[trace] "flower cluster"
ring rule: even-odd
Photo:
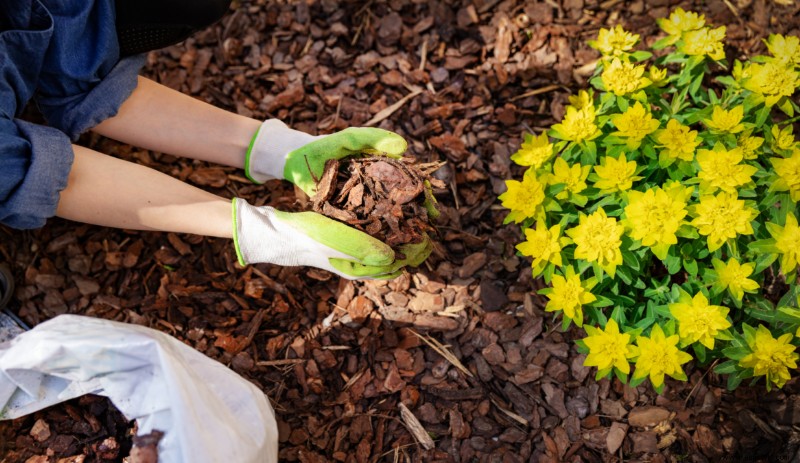
[[[724,53],[725,28],[708,25],[704,16],[678,8],[658,23],[666,35],[652,45],[655,50],[671,48],[657,59],[651,51],[637,50],[640,37],[619,26],[603,30],[588,44],[602,55],[589,89],[570,97],[562,120],[540,134],[527,134],[511,160],[525,169],[522,180],[506,180],[507,191],[499,196],[508,213],[505,221],[521,225],[525,240],[515,247],[521,255],[531,257],[533,277],[542,277],[548,286],[539,292],[547,299],[545,310],[561,317],[564,330],[574,323],[587,333],[577,344],[586,355],[585,365],[597,367],[597,378],[613,375],[634,386],[648,379],[659,392],[667,377],[686,381],[685,369],[691,360],[701,363],[717,361],[715,371],[727,375],[730,388],[749,378],[765,377],[767,388],[784,385],[797,367],[800,326],[798,271],[800,264],[800,145],[795,139],[792,123],[800,109],[791,98],[800,84],[800,38],[772,34],[765,42],[770,55],[730,64],[731,74],[712,78],[709,70],[729,66]]]

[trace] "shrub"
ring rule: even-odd
[[[570,97],[563,120],[539,135],[525,134],[522,145],[510,159],[527,169],[520,180],[506,180],[507,191],[498,197],[510,212],[505,221],[519,223],[526,239],[516,247],[520,254],[531,257],[534,277],[542,277],[549,287],[540,291],[548,300],[545,310],[561,316],[564,330],[574,323],[585,330],[587,336],[577,342],[589,366],[597,367],[597,379],[613,375],[633,386],[649,379],[657,391],[662,391],[665,376],[685,381],[684,365],[693,359],[700,365],[714,364],[714,371],[727,375],[729,388],[765,375],[767,388],[783,386],[797,366],[800,325],[797,274],[800,246],[797,203],[800,198],[800,145],[795,141],[792,126],[800,109],[790,98],[800,84],[800,38],[773,34],[765,41],[770,54],[728,66],[723,51],[724,27],[708,27],[703,16],[678,8],[658,24],[668,34],[653,45],[653,52],[635,49],[640,37],[618,27],[602,31],[590,45],[602,53],[589,89]]]

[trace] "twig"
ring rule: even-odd
[[[731,4],[729,0],[722,0],[725,4],[741,23],[741,18],[738,11],[735,6]]]
[[[427,344],[459,370],[469,377],[474,377],[472,373],[461,363],[459,359],[435,338],[423,336],[411,329],[409,331]]]
[[[319,183],[319,179],[317,177],[314,173],[312,169],[308,160],[308,156],[304,156],[305,161],[310,174],[315,183]]]
[[[508,101],[511,102],[531,96],[537,95],[549,92],[560,88],[560,85],[549,85],[544,87],[543,87],[529,91],[519,95],[517,95],[509,99]]]
[[[706,371],[701,377],[695,384],[688,395],[684,402],[684,408],[686,408],[690,399],[698,387],[702,382],[705,377],[712,371],[714,367],[719,361],[717,358],[709,367]]]
[[[263,361],[256,362],[256,366],[272,366],[272,367],[288,365],[292,365],[300,363],[305,362],[305,359],[277,359],[279,360]]]
[[[408,101],[423,92],[422,88],[416,87],[412,92],[390,106],[380,111],[371,119],[364,124],[365,127],[370,127],[379,123],[390,116],[408,102]]]

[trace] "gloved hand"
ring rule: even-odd
[[[322,175],[326,161],[333,158],[340,159],[354,154],[363,153],[400,158],[407,148],[407,143],[402,137],[392,132],[376,128],[349,128],[330,135],[313,136],[290,128],[276,118],[264,121],[252,140],[245,157],[245,172],[248,178],[255,183],[262,183],[270,179],[285,179],[296,185],[311,197],[315,193],[317,180]]]
[[[410,244],[400,248],[405,257],[396,260],[394,251],[386,244],[354,228],[314,212],[304,212],[292,213],[280,211],[268,206],[254,207],[241,198],[233,198],[234,228],[234,241],[239,262],[243,265],[254,263],[270,263],[287,266],[311,266],[327,270],[348,279],[367,278],[390,279],[399,275],[405,265],[419,266],[432,251],[432,244],[429,238],[418,244]]]

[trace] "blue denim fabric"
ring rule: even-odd
[[[0,222],[15,228],[34,228],[42,226],[55,213],[60,191],[65,188],[73,157],[70,140],[104,120],[114,115],[136,86],[138,72],[144,61],[143,56],[120,60],[115,28],[114,0],[0,0]],[[44,127],[22,121],[16,118],[32,98],[38,105],[51,127]]]

